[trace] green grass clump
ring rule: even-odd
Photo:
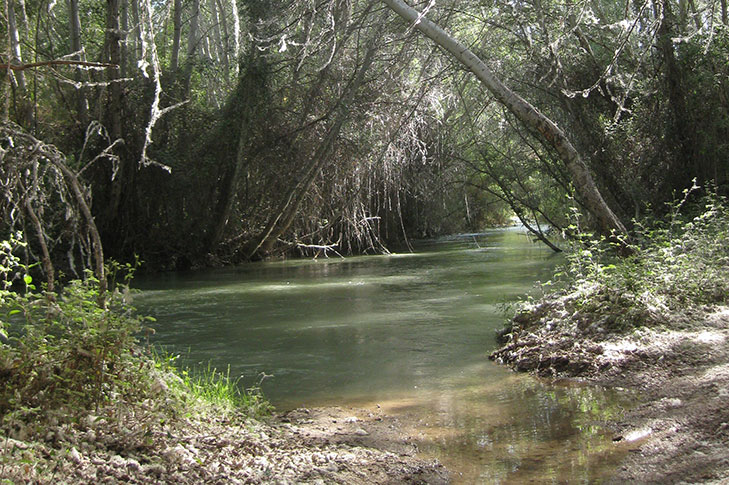
[[[229,365],[225,372],[220,371],[209,363],[206,367],[182,367],[177,365],[178,356],[169,354],[155,353],[154,358],[158,369],[167,377],[166,382],[174,389],[192,398],[208,404],[220,410],[231,410],[241,412],[249,416],[258,418],[270,414],[273,408],[263,395],[259,385],[244,389],[242,382],[242,377],[231,377]]]

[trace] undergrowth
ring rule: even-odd
[[[673,316],[707,305],[727,303],[729,298],[729,208],[724,198],[712,193],[693,203],[688,203],[695,188],[685,190],[683,199],[670,205],[667,216],[660,218],[650,218],[637,222],[628,245],[629,256],[618,257],[614,242],[584,234],[567,256],[567,264],[557,276],[563,288],[564,320],[576,324],[580,330],[599,332],[625,332],[641,326],[678,325],[684,324]],[[535,312],[535,305],[526,305],[516,319],[524,321],[542,317]],[[571,229],[577,233],[580,228],[575,225]]]
[[[216,413],[231,411],[238,416],[262,416],[271,410],[258,389],[242,391],[236,378],[211,368],[198,372],[177,368],[172,358],[159,356],[138,342],[137,335],[152,318],[138,316],[132,306],[128,284],[136,266],[113,264],[109,267],[110,281],[115,282],[99,304],[99,283],[90,272],[83,280],[70,281],[59,293],[50,294],[35,286],[28,267],[16,256],[25,244],[20,234],[0,243],[0,434],[19,440],[42,438],[50,427],[64,425],[79,428],[89,425],[89,416],[107,423],[127,446],[143,446],[156,429],[178,416],[188,416],[207,408]]]

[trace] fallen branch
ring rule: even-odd
[[[346,259],[334,248],[338,247],[338,243],[327,245],[306,244],[300,243],[294,243],[277,239],[281,242],[290,246],[294,246],[298,248],[309,249],[316,250],[317,252],[314,257],[316,260],[323,250],[323,252],[325,257],[328,258],[327,252],[330,251],[338,256],[343,259]]]
[[[98,68],[109,68],[120,67],[116,64],[102,63],[84,61],[68,60],[63,60],[57,59],[55,60],[24,64],[0,64],[0,69],[5,70],[21,71],[32,68],[62,65],[68,65]]]

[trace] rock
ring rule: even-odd
[[[160,394],[168,392],[168,387],[166,382],[159,376],[155,376],[151,386],[151,390],[153,394]]]
[[[161,464],[157,463],[147,464],[142,466],[142,471],[145,475],[149,475],[159,477],[163,475],[166,471],[165,467]]]
[[[139,473],[142,469],[141,464],[136,460],[132,458],[128,458],[126,464],[127,468],[131,471],[135,473]]]
[[[74,463],[78,464],[80,463],[82,459],[80,454],[76,448],[74,447],[73,446],[69,452],[69,455]]]
[[[355,423],[359,421],[357,417],[352,416],[350,417],[345,418],[344,422],[347,423]]]
[[[367,436],[369,433],[365,430],[363,428],[359,428],[355,431],[355,435],[356,434],[360,436]]]
[[[15,449],[25,450],[29,446],[24,442],[20,441],[10,438],[6,438],[1,440],[0,441],[0,449],[6,452],[9,452]]]

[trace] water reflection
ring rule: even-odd
[[[617,397],[595,389],[560,387],[515,374],[484,359],[494,345],[493,331],[504,323],[498,306],[527,292],[537,279],[548,279],[558,258],[515,229],[421,243],[416,254],[259,263],[226,270],[169,274],[137,282],[144,292],[137,302],[142,311],[157,317],[155,342],[183,355],[188,363],[211,361],[218,369],[230,365],[232,375],[243,375],[247,385],[254,384],[261,372],[274,377],[264,382],[264,392],[280,410],[301,405],[339,404],[380,405],[418,425],[411,431],[421,439],[421,449],[462,473],[463,483],[502,483],[584,481],[599,476],[598,464],[612,448],[610,440],[601,435],[600,421],[619,410]]]

